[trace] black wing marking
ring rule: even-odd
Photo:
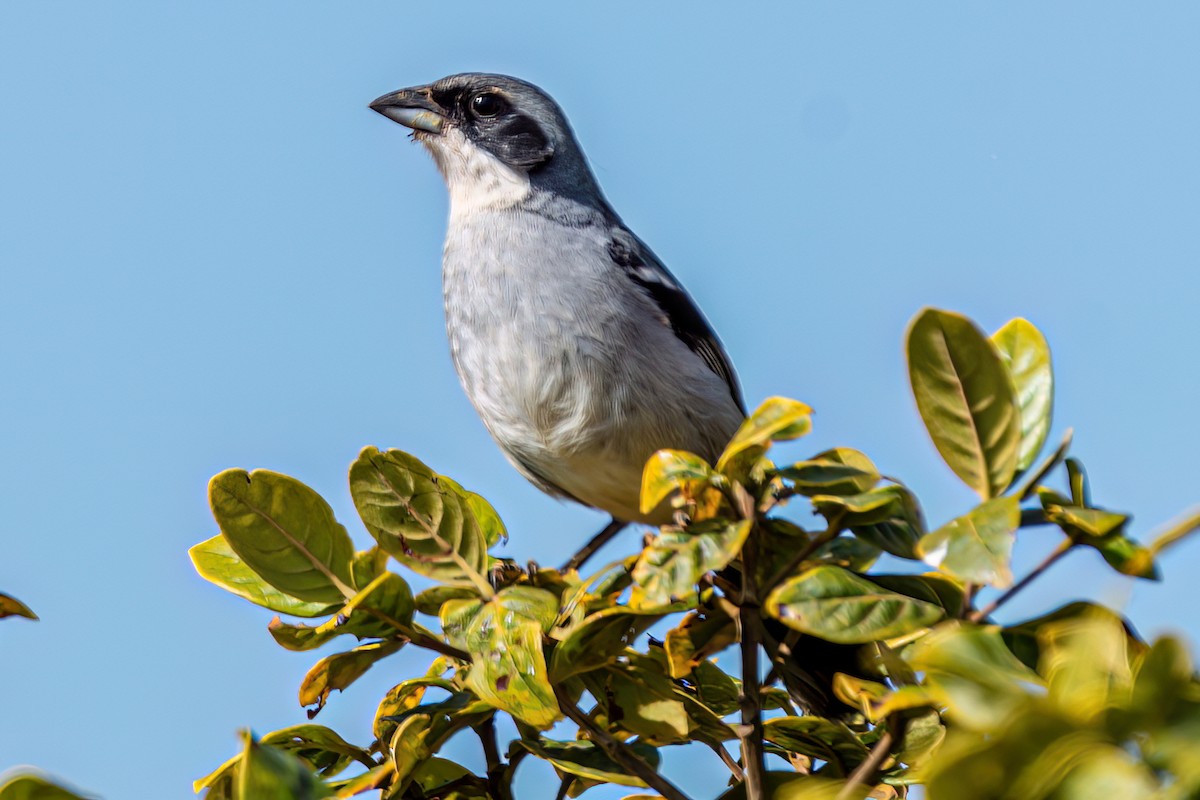
[[[633,236],[627,237],[615,236],[609,241],[608,250],[613,261],[633,281],[645,291],[661,310],[675,335],[700,357],[711,370],[725,381],[738,408],[745,414],[746,410],[739,385],[729,358],[715,334],[694,302],[648,248]]]

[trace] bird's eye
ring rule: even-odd
[[[480,118],[492,118],[497,116],[504,112],[507,108],[507,104],[505,100],[497,94],[489,92],[485,92],[474,96],[471,101],[471,108],[474,114]]]

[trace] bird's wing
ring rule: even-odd
[[[648,247],[627,230],[620,229],[609,240],[608,250],[613,263],[650,297],[662,312],[675,335],[700,357],[711,370],[725,381],[738,408],[745,414],[746,410],[737,378],[729,358],[716,335],[692,299]]]

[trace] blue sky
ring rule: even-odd
[[[556,564],[602,523],[600,515],[543,498],[504,462],[466,402],[451,368],[442,326],[439,263],[447,200],[430,159],[365,104],[384,92],[470,69],[511,73],[546,87],[567,111],[610,201],[695,295],[732,354],[751,404],[772,393],[797,397],[816,408],[815,433],[786,452],[800,457],[834,445],[857,446],[918,492],[934,525],[965,511],[972,498],[935,456],[910,399],[900,345],[905,325],[923,304],[963,311],[989,329],[1025,315],[1049,336],[1059,385],[1053,441],[1071,425],[1099,502],[1134,513],[1138,536],[1198,501],[1199,298],[1200,106],[1196,104],[1198,6],[1186,3],[806,3],[734,15],[728,3],[249,3],[72,2],[0,4],[0,501],[4,510],[0,587],[31,604],[43,620],[0,623],[0,768],[33,762],[107,798],[190,798],[190,783],[234,752],[236,727],[266,731],[305,720],[294,690],[314,656],[281,651],[264,631],[269,615],[199,580],[185,549],[216,532],[204,499],[207,478],[226,467],[265,467],[295,475],[323,493],[363,547],[344,473],[361,446],[402,447],[493,500],[513,534],[505,554]],[[1177,629],[1200,641],[1189,573],[1200,570],[1200,543],[1189,541],[1164,557],[1164,585],[1134,584],[1111,575],[1091,553],[1076,553],[1010,606],[1012,619],[1082,595],[1124,606],[1145,634]],[[397,675],[382,666],[328,706],[317,720],[364,740],[375,702]],[[720,766],[700,756],[667,764],[698,797],[718,793]],[[1019,545],[1018,574],[1052,545],[1047,533],[1030,531]],[[549,771],[523,770],[525,797],[541,797]],[[407,653],[398,667],[420,669],[424,658]]]

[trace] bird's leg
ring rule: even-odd
[[[601,548],[606,544],[618,533],[629,524],[614,518],[563,566],[562,572],[577,570]]]

